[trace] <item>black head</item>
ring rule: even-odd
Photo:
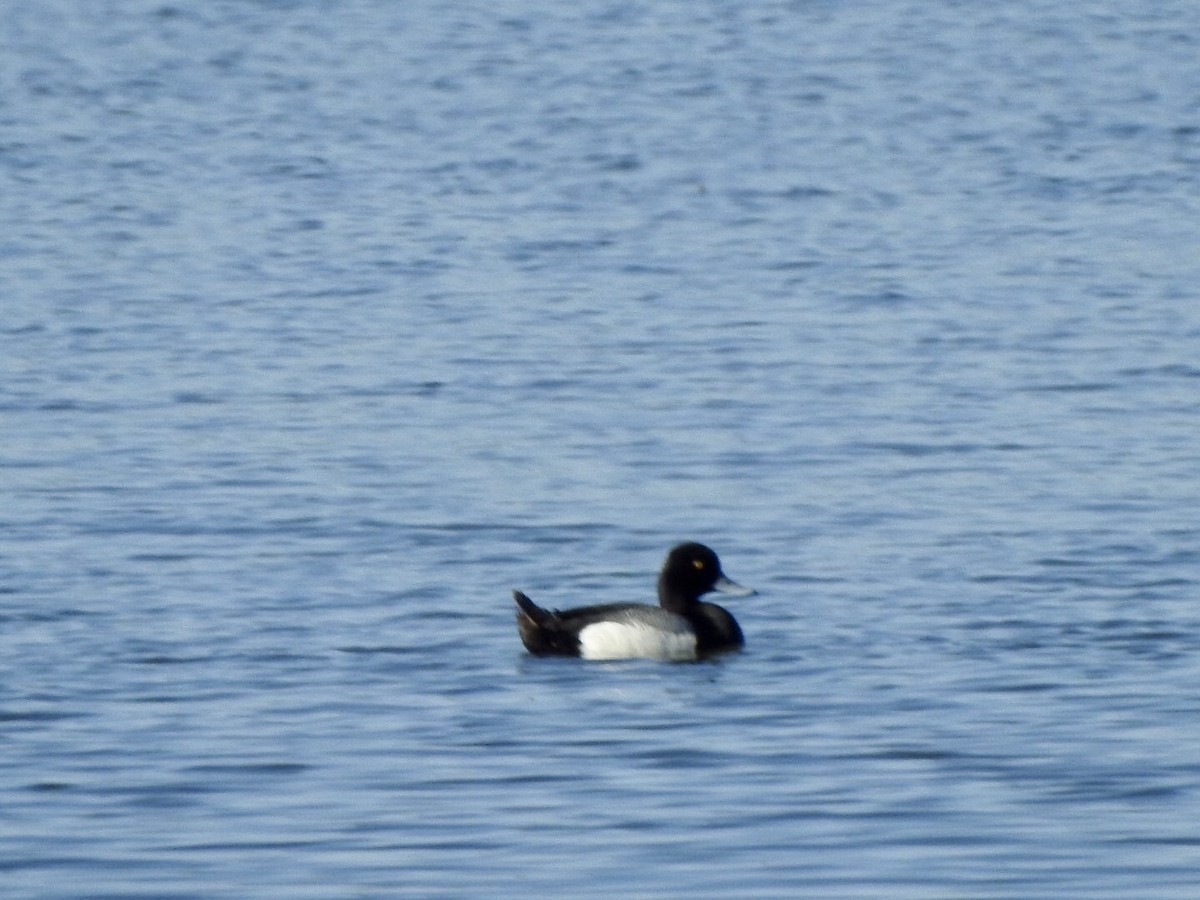
[[[700,596],[715,590],[735,595],[745,596],[754,592],[733,582],[723,574],[717,555],[708,547],[699,543],[689,542],[677,546],[670,551],[664,563],[658,582],[658,595],[661,607],[671,609],[694,604]]]

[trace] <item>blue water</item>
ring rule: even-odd
[[[578,2],[16,2],[0,33],[0,896],[19,898],[713,897],[898,898],[1188,898],[1200,891],[1200,11],[1194,3]],[[549,606],[651,597],[661,557],[683,538],[714,545],[730,575],[761,593],[730,604],[748,637],[746,652],[706,665],[529,659],[518,642],[508,592],[518,586]]]

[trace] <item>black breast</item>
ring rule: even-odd
[[[712,603],[699,603],[687,617],[692,623],[697,635],[697,650],[701,653],[735,649],[744,645],[744,637],[738,623],[730,613],[722,607]]]

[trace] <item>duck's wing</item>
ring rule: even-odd
[[[682,617],[658,607],[633,603],[617,603],[596,605],[563,610],[550,610],[540,607],[521,591],[514,591],[513,596],[517,606],[517,623],[522,642],[530,652],[536,655],[581,655],[580,633],[590,626],[606,623],[682,636],[691,634],[690,625]]]
[[[645,628],[672,634],[680,634],[691,633],[691,627],[688,621],[681,616],[657,606],[633,603],[618,603],[570,610],[561,615],[583,622],[582,627],[600,622],[613,622],[624,626]]]
[[[516,620],[521,639],[527,650],[534,655],[557,655],[578,656],[580,652],[579,632],[590,624],[605,620],[605,616],[617,612],[634,604],[613,604],[585,607],[563,611],[546,609],[539,606],[523,592],[513,590],[513,597],[517,607]]]

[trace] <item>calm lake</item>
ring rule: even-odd
[[[18,898],[731,898],[1193,900],[1200,890],[1200,9],[1187,2],[969,3],[684,0],[513,2],[14,0],[0,35],[0,896]],[[509,592],[518,587],[548,607],[649,600],[666,550],[681,540],[705,541],[757,596],[725,601],[746,633],[746,651],[701,664],[532,659],[518,641]]]

